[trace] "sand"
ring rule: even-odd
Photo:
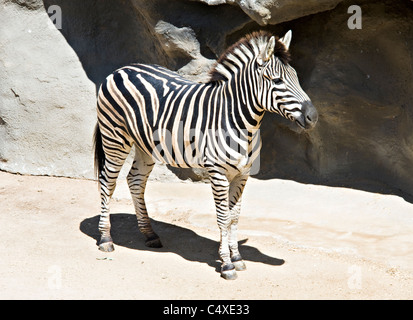
[[[96,181],[40,176],[25,176],[0,172],[0,237],[3,248],[0,258],[0,299],[7,299],[226,299],[261,299],[413,299],[413,205],[400,197],[366,192],[358,190],[303,184],[285,180],[249,180],[244,193],[239,230],[240,250],[248,269],[239,273],[236,281],[226,281],[220,277],[218,255],[219,236],[210,186],[204,183],[148,181],[146,198],[148,210],[154,226],[164,245],[160,250],[144,247],[144,238],[138,231],[132,203],[124,180],[120,180],[111,205],[112,233],[116,250],[111,253],[100,252],[97,247],[100,200]]]

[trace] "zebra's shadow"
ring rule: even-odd
[[[189,261],[194,261],[204,263],[215,268],[216,272],[220,272],[220,265],[218,252],[219,242],[202,236],[189,229],[168,223],[151,219],[152,225],[156,233],[160,236],[163,246],[162,248],[150,248],[145,246],[144,236],[139,231],[135,214],[115,213],[111,215],[111,234],[115,247],[120,246],[136,250],[160,252],[171,252],[179,255]],[[277,266],[282,265],[284,260],[269,256],[261,252],[256,248],[245,244],[248,240],[241,240],[239,243],[239,249],[245,261],[252,261]],[[80,231],[96,240],[96,244],[99,240],[100,236],[98,229],[99,216],[95,216],[84,220],[80,224]]]

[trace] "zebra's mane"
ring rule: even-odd
[[[225,80],[226,78],[219,70],[218,66],[223,64],[227,60],[230,55],[235,53],[236,49],[241,49],[241,50],[246,48],[256,55],[265,47],[272,34],[266,31],[258,31],[247,35],[231,46],[223,53],[214,65],[210,73],[210,82],[221,80]],[[283,64],[288,64],[290,60],[290,54],[288,50],[283,43],[279,41],[279,37],[275,37],[276,41],[274,52],[274,56],[278,57]]]

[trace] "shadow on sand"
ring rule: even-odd
[[[111,232],[113,240],[115,246],[121,246],[135,250],[160,252],[172,252],[180,256],[189,261],[194,261],[204,263],[214,268],[218,273],[220,270],[220,265],[218,253],[219,242],[207,238],[200,235],[189,229],[164,222],[151,219],[152,226],[160,237],[163,244],[163,248],[150,248],[145,246],[144,241],[144,237],[139,231],[135,214],[115,213],[111,215]],[[239,241],[239,249],[245,261],[249,261],[258,262],[270,265],[279,266],[283,264],[284,260],[269,256],[264,254],[254,247],[245,245],[248,239]],[[100,238],[98,228],[99,216],[95,216],[84,220],[80,224],[80,230],[85,234],[93,238],[98,242]]]

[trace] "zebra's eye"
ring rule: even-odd
[[[282,78],[274,78],[276,79],[272,79],[273,83],[277,85],[281,84],[284,82],[280,79]]]

